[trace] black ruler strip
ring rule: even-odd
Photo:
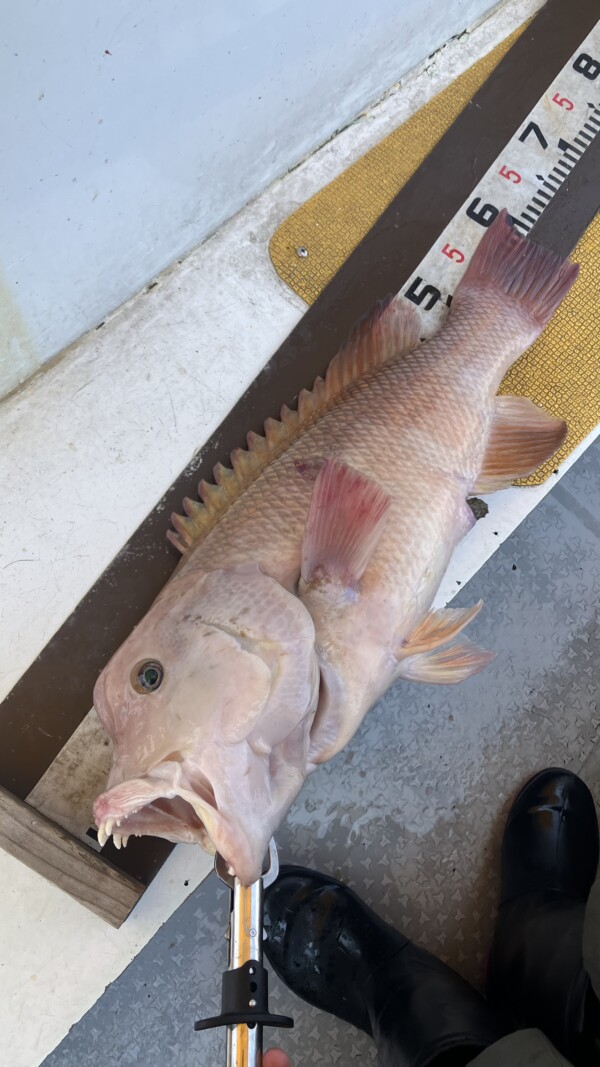
[[[532,229],[529,236],[563,256],[570,254],[600,208],[600,136],[595,138],[583,157],[556,193]]]

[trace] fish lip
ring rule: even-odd
[[[95,800],[93,811],[100,839],[106,841],[111,834],[119,839],[130,835],[163,837],[174,842],[198,843],[209,853],[219,852],[226,864],[243,883],[248,884],[260,876],[261,857],[258,868],[249,839],[237,822],[204,800],[192,789],[183,787],[180,783],[171,786],[162,778],[153,778],[149,775],[140,778],[128,779],[111,787]],[[170,829],[153,834],[150,822],[146,830],[141,819],[136,823],[136,817],[158,800],[172,800],[178,798],[186,802],[193,810],[201,825],[197,827],[186,827],[184,821],[174,815]],[[157,821],[160,814],[168,818],[168,813],[157,813]]]

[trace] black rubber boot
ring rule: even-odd
[[[593,799],[586,785],[573,773],[552,767],[536,775],[523,787],[509,814],[503,840],[501,898],[488,969],[487,991],[490,1002],[503,1013],[511,1029],[538,1027],[569,1060],[587,1067],[600,1061],[595,1048],[597,1002],[583,964],[582,938],[585,908],[598,865],[599,843],[597,816]]]
[[[306,1001],[358,1027],[374,1038],[383,1067],[427,1067],[434,1064],[446,1067],[462,1067],[506,1032],[478,993],[446,965],[385,923],[341,882],[301,867],[283,866],[277,881],[267,890],[265,902],[266,954],[273,968],[290,989]]]

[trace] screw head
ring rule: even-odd
[[[249,1000],[249,1007],[254,1008],[256,1005],[256,1000],[253,998]]]
[[[305,246],[301,246],[296,249],[296,254],[301,258],[306,258],[309,254],[308,250]]]

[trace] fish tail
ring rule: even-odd
[[[533,320],[539,333],[548,322],[577,277],[579,267],[537,243],[519,235],[509,223],[506,209],[503,209],[486,232],[472,257],[468,267],[455,292],[453,306],[460,306],[461,299],[470,292],[486,290],[501,293],[516,303]]]

